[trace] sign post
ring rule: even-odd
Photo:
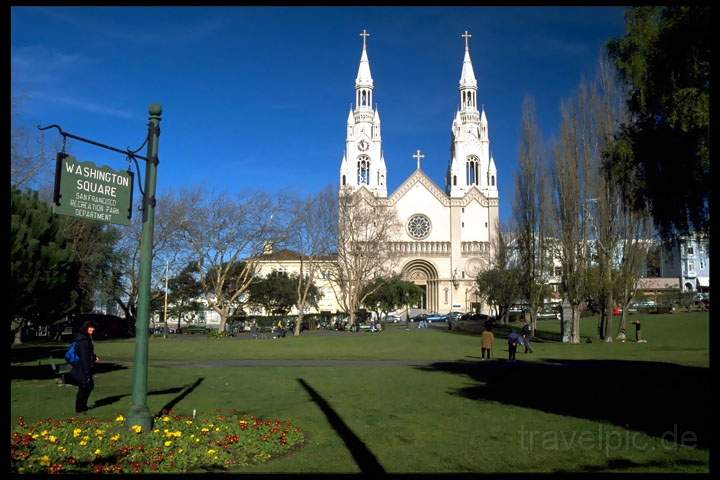
[[[136,328],[136,343],[135,348],[132,405],[127,417],[128,425],[140,425],[145,433],[152,429],[152,415],[147,406],[148,364],[148,340],[152,254],[156,181],[158,161],[158,149],[162,108],[160,104],[151,104],[149,108],[149,132],[148,137],[145,187],[143,199],[143,226],[140,253],[140,280]]]

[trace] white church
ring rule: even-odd
[[[391,248],[399,255],[399,272],[402,277],[421,286],[425,292],[422,308],[432,312],[467,311],[474,307],[479,308],[474,290],[476,274],[487,265],[491,241],[498,221],[498,203],[497,172],[494,160],[490,154],[489,128],[486,113],[478,110],[477,85],[468,45],[469,34],[465,31],[465,50],[459,84],[460,107],[451,124],[452,142],[445,187],[438,186],[421,168],[422,153],[416,151],[417,169],[389,196],[387,190],[387,166],[383,153],[380,115],[373,102],[374,85],[367,50],[366,34],[363,30],[363,48],[355,84],[355,107],[348,114],[346,145],[340,168],[340,188],[367,189],[378,204],[393,207],[404,229]]]
[[[380,115],[374,103],[374,86],[367,49],[367,32],[363,31],[363,47],[355,83],[355,104],[348,114],[345,150],[340,166],[339,189],[367,189],[375,203],[393,208],[403,228],[390,247],[396,256],[396,273],[420,286],[426,294],[418,307],[429,312],[440,312],[480,310],[487,313],[488,308],[480,303],[475,290],[475,279],[480,270],[486,268],[499,214],[497,169],[490,152],[489,128],[486,112],[478,110],[477,85],[468,45],[469,34],[465,31],[465,48],[459,83],[460,108],[451,123],[452,142],[445,187],[438,186],[421,168],[422,152],[416,151],[417,169],[389,196],[387,190],[388,171],[383,152]],[[274,269],[296,274],[300,263],[292,258],[298,254],[286,251],[266,252],[259,262],[258,275],[265,275]],[[316,281],[323,294],[318,310],[336,312],[339,308],[328,279],[322,278]]]

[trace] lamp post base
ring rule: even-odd
[[[128,426],[138,425],[142,427],[142,431],[145,432],[151,431],[153,426],[153,417],[146,405],[133,405],[128,413],[126,417]]]

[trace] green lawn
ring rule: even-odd
[[[568,345],[538,341],[533,354],[518,353],[519,362],[511,365],[503,360],[480,362],[479,337],[437,329],[417,330],[390,329],[381,334],[364,333],[264,340],[185,338],[151,339],[148,405],[153,413],[170,404],[181,413],[236,408],[253,415],[289,419],[306,432],[307,446],[293,454],[243,472],[359,472],[379,463],[386,472],[660,471],[665,472],[708,471],[709,427],[708,313],[641,316],[646,344],[626,343]],[[11,415],[31,421],[50,416],[71,417],[75,388],[58,387],[36,362],[48,352],[33,344],[12,352],[26,363],[13,366]],[[116,363],[97,375],[91,400],[101,404],[90,413],[105,419],[130,409],[131,370]],[[202,362],[223,359],[330,359],[427,361],[427,366],[217,367]],[[96,352],[106,363],[132,361],[132,341],[96,341]],[[595,336],[597,319],[583,319],[582,334]],[[500,337],[493,354],[504,359],[508,352]],[[681,446],[673,438],[683,436],[698,447]],[[541,322],[540,329],[557,329],[557,322]],[[183,366],[163,365],[162,360],[185,361]]]

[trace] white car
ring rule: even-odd
[[[397,323],[401,320],[399,316],[395,314],[387,314],[383,319],[384,322],[388,322]]]

